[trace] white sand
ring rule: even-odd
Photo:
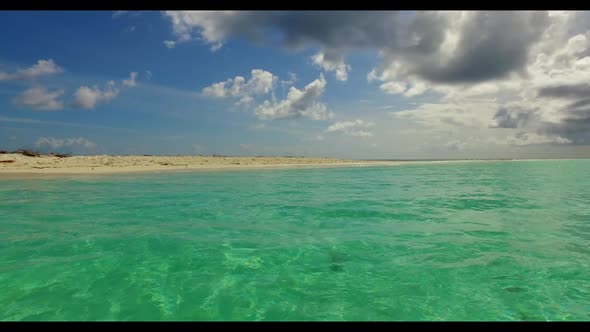
[[[29,157],[18,154],[0,154],[0,175],[20,173],[35,174],[103,174],[148,171],[181,170],[216,169],[268,168],[285,167],[285,168],[300,167],[341,166],[398,165],[398,162],[367,162],[329,158],[274,157],[219,157],[197,156],[110,156],[106,155],[92,156],[76,156],[61,158],[48,155],[37,157]]]
[[[50,155],[45,155],[37,157],[29,157],[18,154],[0,154],[0,177],[12,177],[16,175],[100,174],[147,172],[175,170],[205,170],[228,169],[273,168],[329,167],[350,166],[392,166],[408,164],[439,164],[473,162],[489,162],[494,160],[462,160],[440,161],[364,161],[329,158],[283,157],[223,157],[201,156],[114,156],[108,155],[86,156],[76,156],[61,158]]]

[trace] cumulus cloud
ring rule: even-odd
[[[344,79],[351,75],[345,60],[351,52],[368,50],[378,54],[378,62],[367,76],[369,83],[375,82],[382,93],[402,95],[409,98],[427,94],[435,100],[408,106],[403,111],[395,112],[392,121],[409,126],[423,137],[432,132],[457,132],[458,137],[448,137],[447,147],[458,150],[486,148],[491,144],[507,144],[517,146],[590,144],[590,16],[583,12],[532,11],[496,12],[475,11],[471,12],[310,12],[247,12],[167,12],[163,15],[171,22],[176,43],[198,39],[210,45],[222,45],[232,38],[243,38],[258,43],[266,43],[297,51],[309,49],[320,50],[312,58],[313,64]],[[269,114],[275,114],[275,106],[281,102],[266,101]],[[224,90],[234,85],[232,81]],[[436,142],[442,147],[446,142]]]
[[[392,82],[387,82],[380,85],[380,90],[388,94],[402,94],[407,97],[413,97],[422,94],[427,91],[427,86],[422,82],[416,82],[408,83],[396,81],[390,81]]]
[[[541,97],[566,98],[574,98],[572,99],[581,98],[587,98],[590,94],[590,84],[583,83],[581,84],[569,84],[565,85],[549,86],[543,87],[539,89],[538,94]]]
[[[112,80],[107,82],[106,86],[104,88],[100,88],[96,85],[91,87],[87,86],[80,86],[74,95],[74,99],[71,104],[74,108],[93,109],[100,103],[109,102],[119,95],[121,89],[115,81]],[[133,87],[137,86],[137,80],[138,72],[131,72],[129,78],[121,81],[124,87]]]
[[[394,81],[402,81],[419,85],[424,83],[446,85],[458,85],[473,84],[508,77],[511,73],[524,74],[530,50],[538,41],[548,25],[547,12],[446,12],[444,13],[425,13],[419,15],[406,26],[411,33],[403,38],[406,46],[383,50],[383,61],[369,75],[369,80]],[[412,95],[418,95],[426,91],[426,87],[415,91]]]
[[[449,55],[442,64],[433,60],[425,62],[428,66],[414,69],[421,76],[434,82],[479,82],[485,80],[502,77],[515,70],[519,70],[524,68],[530,48],[539,38],[547,26],[548,21],[546,12],[477,12],[466,15],[460,27],[457,46]],[[442,41],[441,46],[443,46],[446,40]]]
[[[275,119],[290,118],[307,117],[316,120],[324,120],[333,117],[332,113],[327,109],[326,105],[319,101],[325,90],[326,84],[326,80],[322,74],[320,77],[310,83],[301,90],[291,87],[287,95],[286,99],[277,102],[266,100],[256,108],[255,115],[260,119]]]
[[[285,48],[296,49],[320,46],[322,51],[314,56],[314,62],[326,70],[335,70],[339,79],[345,80],[349,69],[342,61],[347,53],[354,50],[369,49],[380,51],[382,62],[374,71],[374,77],[385,81],[410,79],[414,76],[428,81],[447,83],[477,82],[501,77],[523,69],[531,47],[539,38],[548,25],[548,14],[544,12],[423,12],[360,11],[322,12],[309,11],[279,12],[272,11],[264,12],[233,11],[213,12],[187,11],[168,11],[164,13],[171,23],[178,42],[199,38],[212,45],[220,45],[230,38],[242,37],[258,42],[268,42],[276,40]]]
[[[337,122],[329,126],[326,130],[326,132],[335,132],[350,136],[363,137],[369,137],[374,136],[372,132],[365,130],[375,124],[373,123],[364,121],[360,119],[357,119],[352,121],[347,121]]]
[[[226,33],[232,30],[237,32],[238,28],[233,26],[239,24],[242,14],[240,12],[230,11],[209,12],[207,11],[166,11],[164,15],[169,18],[172,24],[173,30],[178,42],[184,42],[192,39],[194,30],[200,30],[199,34],[208,42],[212,44],[218,44],[224,40]],[[247,14],[249,12],[242,12]]]
[[[502,107],[494,114],[492,121],[490,125],[491,128],[522,128],[534,118],[536,110],[510,109]]]
[[[335,71],[337,80],[344,81],[348,80],[348,73],[351,69],[351,66],[345,63],[344,62],[341,52],[320,52],[311,57],[314,64],[327,71]]]
[[[269,41],[274,36],[271,32],[277,32],[282,44],[291,48],[299,48],[310,43],[329,46],[325,49],[339,48],[364,47],[380,44],[387,44],[392,40],[392,34],[386,28],[395,26],[400,13],[390,12],[362,12],[342,11],[338,12],[284,11],[168,11],[163,14],[171,22],[174,33],[179,41],[187,41],[192,39],[201,38],[206,42],[212,44],[224,43],[230,37],[244,37],[256,41]]]
[[[41,147],[45,146],[49,147],[53,149],[58,149],[66,147],[79,147],[87,149],[91,149],[96,147],[96,144],[82,137],[74,138],[66,138],[60,139],[62,138],[44,137],[39,137],[36,142],[36,146]]]
[[[25,91],[18,97],[14,100],[16,104],[22,106],[30,108],[34,110],[45,111],[50,111],[59,110],[63,109],[63,102],[57,99],[64,94],[64,90],[62,89],[50,91],[43,87],[33,87]]]
[[[82,86],[75,92],[74,97],[73,106],[77,108],[88,109],[92,109],[96,107],[98,103],[107,102],[113,99],[118,95],[120,91],[115,85],[114,81],[109,81],[105,89],[101,89],[97,86],[90,87],[86,86]]]
[[[489,102],[466,103],[426,103],[412,109],[390,112],[394,118],[410,120],[431,129],[444,129],[451,130],[457,127],[467,127],[480,129],[488,127],[490,120],[496,112],[497,103]],[[477,106],[477,112],[473,111]]]
[[[421,83],[440,97],[438,101],[418,105],[411,109],[393,113],[398,120],[408,120],[417,125],[416,132],[451,131],[459,133],[459,141],[469,142],[474,149],[487,149],[490,144],[512,145],[517,146],[590,144],[590,104],[588,78],[590,74],[590,22],[579,19],[580,13],[560,12],[549,12],[547,16],[548,24],[539,28],[543,33],[537,37],[537,42],[530,43],[522,67],[509,74],[491,77],[487,80],[470,82],[430,81],[416,75],[408,80],[393,79],[382,84],[381,90],[387,93],[408,95],[409,85]],[[384,78],[373,72],[367,77],[371,80]],[[392,73],[386,73],[387,78],[396,78]],[[454,145],[449,140],[449,147]]]
[[[316,120],[322,120],[330,118],[332,114],[325,105],[319,101],[325,90],[326,81],[322,73],[318,79],[310,83],[301,90],[291,86],[285,99],[277,101],[273,91],[278,81],[283,85],[293,85],[296,80],[296,74],[289,73],[289,81],[282,81],[270,72],[259,69],[252,69],[250,79],[239,76],[215,83],[202,89],[201,94],[205,96],[216,98],[232,98],[237,99],[235,105],[253,107],[255,116],[259,119],[265,120],[274,119],[306,117]],[[256,97],[272,94],[270,100],[266,99],[262,103],[256,102]]]
[[[380,89],[384,92],[390,94],[401,94],[405,92],[407,88],[406,84],[402,82],[391,81],[391,82],[384,83],[380,85]]]
[[[225,81],[216,83],[204,88],[201,92],[204,96],[220,98],[232,97],[236,97],[240,98],[239,103],[247,103],[253,100],[253,96],[267,94],[272,91],[278,79],[277,77],[270,72],[259,69],[253,69],[251,72],[251,78],[247,81],[243,76],[237,76],[232,79],[228,79]]]
[[[0,72],[0,81],[7,80],[18,80],[33,79],[42,76],[50,75],[60,73],[64,70],[56,64],[51,58],[47,60],[38,60],[36,64],[28,68],[24,69],[19,69],[15,72],[12,73]]]
[[[561,119],[556,122],[546,122],[542,124],[538,130],[541,134],[554,135],[567,139],[568,143],[579,145],[586,145],[590,144],[590,108],[575,110],[570,110],[566,111]]]
[[[270,72],[258,69],[251,70],[251,77],[249,81],[245,83],[242,89],[248,93],[256,95],[269,93],[272,90],[277,79],[277,77]]]
[[[136,72],[131,72],[130,75],[129,79],[126,79],[122,81],[123,85],[131,87],[135,87],[137,84],[136,80],[138,75],[138,73]]]
[[[538,55],[530,68],[535,77],[533,77],[538,84],[530,87],[528,92],[522,94],[522,103],[539,103],[540,113],[542,118],[535,132],[541,135],[554,135],[561,137],[569,143],[579,145],[585,145],[590,144],[590,85],[587,80],[590,75],[590,26],[586,20],[582,33],[564,39],[561,43],[554,41],[554,48],[545,47],[544,52]],[[560,30],[566,31],[581,27],[568,25]],[[573,22],[576,16],[568,15]]]

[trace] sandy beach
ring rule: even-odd
[[[115,156],[107,155],[59,157],[48,155],[33,157],[26,156],[19,154],[0,154],[0,176],[7,176],[20,174],[100,174],[178,170],[195,170],[259,168],[295,168],[300,167],[345,166],[396,165],[400,162],[375,161],[371,162],[330,158],[280,157],[241,157],[197,156]]]
[[[495,160],[459,160],[437,161],[387,161],[353,160],[330,158],[296,157],[237,157],[207,156],[124,156],[104,155],[59,157],[51,155],[43,155],[35,157],[25,156],[21,154],[7,153],[9,154],[0,154],[0,177],[12,177],[18,175],[98,174],[149,172],[192,170],[252,169],[257,168],[288,168],[372,166],[392,166],[412,164],[438,164],[476,162],[492,162]],[[524,160],[511,160],[515,161],[526,161]]]

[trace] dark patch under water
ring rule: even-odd
[[[526,292],[526,289],[521,287],[511,286],[513,287],[507,287],[503,289],[507,291],[509,292],[514,293]]]
[[[331,264],[330,266],[330,270],[334,272],[343,272],[344,270],[344,269],[343,265],[339,264]]]

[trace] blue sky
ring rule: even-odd
[[[44,12],[0,12],[0,41],[4,46],[0,51],[0,149],[10,150],[26,146],[40,149],[88,154],[175,154],[292,155],[374,158],[579,157],[588,155],[587,109],[570,109],[568,105],[584,104],[590,68],[586,13],[491,13],[287,12],[164,12],[50,11]],[[503,29],[513,29],[509,39]]]

